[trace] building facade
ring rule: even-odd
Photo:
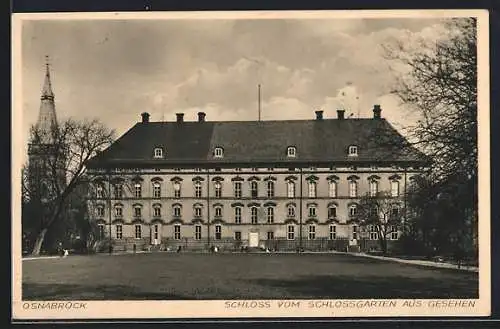
[[[375,104],[372,118],[360,119],[345,118],[343,110],[337,110],[337,118],[325,119],[322,111],[316,111],[316,118],[309,120],[208,122],[201,111],[196,121],[185,121],[183,113],[178,113],[175,122],[150,122],[148,113],[142,113],[142,119],[107,149],[88,162],[88,170],[93,179],[93,191],[88,200],[89,210],[98,225],[101,239],[112,239],[115,250],[126,250],[151,248],[205,250],[213,246],[228,250],[239,250],[243,247],[266,247],[273,250],[344,250],[348,248],[374,249],[379,245],[370,227],[363,227],[355,220],[358,202],[361,197],[387,191],[396,209],[404,209],[406,192],[413,177],[421,173],[424,162],[422,154],[415,149],[399,147],[407,142],[381,115],[381,107]],[[401,232],[400,226],[394,225],[389,234],[388,240],[397,240]]]

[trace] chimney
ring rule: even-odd
[[[206,114],[203,112],[198,112],[198,122],[204,122],[205,120]]]
[[[380,105],[376,104],[378,105],[374,105],[373,110],[373,118],[376,119],[380,119],[381,117],[381,109]]]
[[[146,112],[143,112],[141,115],[142,119],[142,123],[148,123],[149,121],[150,114]]]
[[[177,123],[182,123],[184,121],[183,116],[184,118],[184,113],[176,113],[176,119]]]
[[[315,111],[316,116],[316,120],[322,120],[323,118],[323,111],[321,110],[317,110],[319,111]]]
[[[344,115],[345,111],[346,110],[340,109],[338,110],[337,111],[337,117],[339,120],[343,120],[344,119]]]

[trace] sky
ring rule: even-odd
[[[26,145],[30,126],[36,122],[40,104],[40,95],[45,72],[45,56],[49,55],[53,90],[55,94],[58,121],[71,117],[78,119],[97,118],[121,135],[140,120],[140,112],[150,112],[152,121],[174,121],[176,112],[185,112],[185,120],[196,120],[198,111],[205,111],[207,121],[224,120],[256,120],[258,116],[257,84],[262,86],[262,120],[313,119],[315,110],[324,110],[324,118],[335,118],[338,107],[345,107],[347,116],[372,117],[373,104],[381,104],[383,116],[397,128],[403,127],[415,119],[415,115],[389,93],[394,80],[393,64],[385,58],[382,45],[396,41],[410,42],[418,38],[437,39],[443,31],[442,20],[426,18],[383,18],[357,19],[338,18],[334,19],[258,19],[140,20],[31,20],[23,21],[21,41],[23,116],[22,128]]]

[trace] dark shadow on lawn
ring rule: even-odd
[[[285,290],[283,298],[312,299],[326,298],[331,299],[357,299],[380,298],[415,298],[419,299],[432,298],[478,298],[478,280],[477,275],[469,275],[452,281],[435,278],[420,279],[403,277],[363,277],[341,276],[315,275],[311,276],[304,276],[294,280],[266,279],[248,280],[247,282],[267,287],[267,288]]]
[[[22,290],[23,300],[190,300],[195,298],[178,295],[166,292],[151,292],[139,291],[124,285],[97,285],[93,286],[89,285],[63,284],[41,284],[23,283]]]

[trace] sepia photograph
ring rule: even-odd
[[[488,18],[487,11],[437,11],[230,12],[13,14],[13,157],[12,168],[13,314],[19,318],[38,319],[93,318],[286,317],[490,315],[490,292]]]

